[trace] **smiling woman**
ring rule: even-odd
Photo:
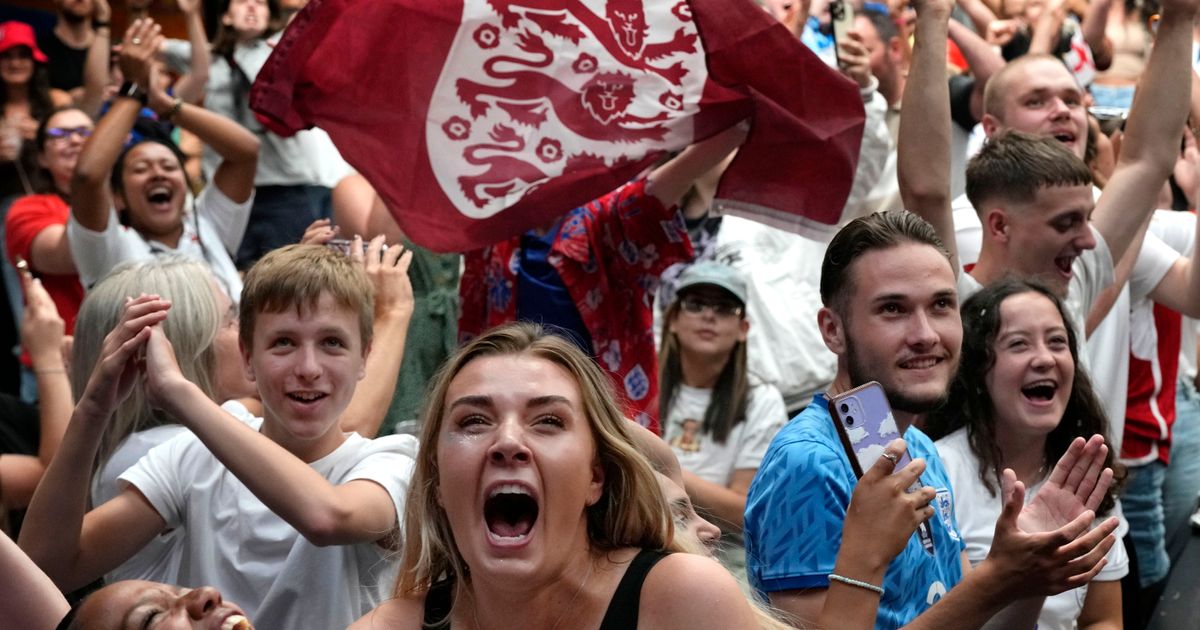
[[[418,627],[423,623],[482,628],[502,625],[535,628],[756,628],[755,616],[732,577],[711,559],[676,552],[670,515],[652,467],[633,445],[629,424],[614,402],[606,376],[573,345],[528,323],[500,327],[473,341],[448,362],[431,390],[415,477],[407,503],[404,559],[395,598],[361,619],[355,628]]]
[[[1001,511],[1001,471],[1007,468],[1030,489],[1026,496],[1033,496],[1048,479],[1052,466],[1076,439],[1108,434],[1106,419],[1085,372],[1078,367],[1075,334],[1061,302],[1048,286],[1009,278],[979,291],[962,305],[963,338],[962,365],[974,368],[960,370],[952,384],[947,402],[927,419],[927,428],[946,466],[955,494],[955,513],[970,562],[981,562],[991,548],[995,522]],[[1050,630],[1088,628],[1090,624],[1122,619],[1118,580],[1128,572],[1128,558],[1122,545],[1114,545],[1107,555],[1107,565],[1089,585],[1046,599],[1037,627]],[[1117,483],[1097,510],[1101,515],[1112,509]],[[1108,452],[1103,465],[1120,470]]]

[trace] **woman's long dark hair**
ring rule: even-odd
[[[30,116],[35,119],[41,121],[51,113],[54,108],[50,90],[48,65],[34,61],[34,70],[28,86],[28,96],[30,108]],[[5,82],[0,81],[0,105],[7,104],[10,96]]]
[[[1061,458],[1076,437],[1089,438],[1097,433],[1108,438],[1108,421],[1088,376],[1080,365],[1077,350],[1077,335],[1061,300],[1047,287],[1035,281],[1005,278],[979,291],[962,305],[963,340],[959,371],[951,385],[946,402],[926,418],[925,430],[934,440],[943,437],[962,427],[966,426],[969,446],[979,461],[979,477],[991,495],[996,496],[1003,467],[997,439],[994,405],[984,380],[996,361],[993,346],[1001,325],[1000,306],[1008,297],[1028,293],[1043,295],[1054,304],[1066,328],[1070,353],[1076,367],[1066,408],[1058,424],[1046,438],[1044,460],[1050,467]],[[1105,465],[1114,470],[1116,480],[1099,507],[1099,513],[1108,513],[1112,508],[1125,469],[1116,462],[1111,448],[1105,456]]]
[[[733,428],[745,419],[748,405],[749,386],[746,343],[740,340],[734,346],[712,390],[712,396],[705,412],[701,427],[702,433],[711,435],[715,443],[724,444]],[[659,415],[665,420],[678,394],[682,379],[681,354],[678,338],[670,329],[670,323],[680,314],[682,295],[677,295],[675,300],[665,313],[662,332],[662,345],[659,356]]]

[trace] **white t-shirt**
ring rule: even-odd
[[[222,287],[236,304],[240,299],[242,282],[231,256],[241,243],[248,221],[253,195],[243,203],[234,202],[214,185],[205,187],[196,200],[192,213],[186,213],[183,219],[184,231],[176,248],[172,249],[159,242],[147,240],[135,230],[120,224],[115,209],[111,209],[106,229],[102,232],[92,231],[79,224],[72,213],[67,222],[67,234],[72,254],[82,285],[88,290],[117,266],[126,261],[151,259],[157,255],[167,253],[179,254],[206,263]]]
[[[293,527],[272,512],[190,432],[157,447],[119,478],[140,490],[166,522],[167,529],[183,529],[178,579],[172,582],[189,587],[215,585],[226,598],[242,606],[260,630],[344,628],[389,597],[398,571],[399,555],[372,543],[318,547],[301,536]],[[403,523],[404,503],[417,450],[416,438],[397,434],[371,440],[352,432],[337,450],[309,465],[336,486],[357,479],[371,480],[387,490],[395,506],[398,524]]]
[[[121,442],[92,481],[91,500],[94,507],[102,505],[120,493],[119,476],[134,465],[153,448],[187,432],[183,425],[170,424],[151,428],[131,434]],[[173,530],[159,535],[120,566],[104,576],[107,582],[133,579],[169,583],[177,578],[180,556],[174,549],[181,537],[179,530]],[[254,424],[257,419],[240,402],[233,400],[223,404],[221,408],[246,424]]]
[[[710,434],[703,433],[701,429],[704,417],[712,396],[712,390],[696,388],[681,384],[669,413],[665,415],[663,436],[673,448],[682,468],[706,480],[727,487],[735,470],[757,469],[774,435],[788,419],[782,396],[774,386],[767,384],[753,385],[749,390],[745,420],[732,427],[724,444],[716,442]]]
[[[951,482],[955,500],[955,515],[969,561],[974,567],[985,559],[990,548],[996,523],[1003,508],[998,487],[994,498],[980,480],[978,469],[979,460],[970,450],[965,427],[937,441],[936,446]],[[1087,585],[1047,598],[1037,622],[1037,630],[1074,630],[1075,622],[1082,610],[1088,589]],[[1122,544],[1114,544],[1106,556],[1107,564],[1093,580],[1100,581],[1118,581],[1129,572],[1129,559]],[[1026,500],[1030,501],[1041,487],[1041,482],[1027,490]]]

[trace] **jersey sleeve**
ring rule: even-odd
[[[829,587],[828,575],[833,571],[841,540],[842,527],[852,492],[851,483],[843,477],[845,455],[836,451],[828,444],[812,441],[795,441],[771,451],[759,470],[748,497],[745,524],[747,563],[752,584],[762,592]]]
[[[61,217],[46,208],[46,204],[40,197],[30,196],[16,200],[11,207],[5,221],[5,237],[8,257],[13,264],[18,256],[28,261],[32,259],[32,244],[36,237],[46,228],[53,225],[63,225]]]

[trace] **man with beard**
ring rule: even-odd
[[[1100,436],[1065,456],[1055,468],[1078,473],[1045,483],[1026,506],[1020,483],[1005,483],[1004,504],[989,557],[971,569],[954,518],[954,501],[947,473],[931,440],[912,424],[942,401],[956,369],[963,333],[958,309],[956,269],[932,225],[904,210],[866,216],[849,223],[831,240],[822,263],[818,325],[826,346],[837,356],[837,372],[826,396],[820,395],[774,437],[748,493],[745,518],[745,541],[749,581],[776,606],[804,625],[817,619],[830,589],[852,589],[863,598],[878,598],[878,628],[979,628],[990,620],[999,627],[1033,627],[1045,596],[1083,585],[1103,566],[1102,557],[1114,543],[1115,518],[1088,532],[1095,506],[1110,484],[1095,460],[1107,451]],[[892,408],[896,427],[915,463],[925,460],[919,484],[935,488],[934,515],[893,559],[869,574],[846,575],[835,563],[842,542],[840,533],[857,480],[830,414],[827,398],[872,381],[880,383]],[[937,79],[945,90],[944,63],[951,0],[918,0],[914,62],[905,96]],[[880,536],[895,524],[880,523]],[[909,135],[902,120],[901,143]]]
[[[53,30],[38,34],[38,46],[49,57],[50,87],[70,92],[77,103],[82,92],[83,72],[87,54],[97,28],[110,28],[111,11],[106,0],[56,0],[57,21]]]

